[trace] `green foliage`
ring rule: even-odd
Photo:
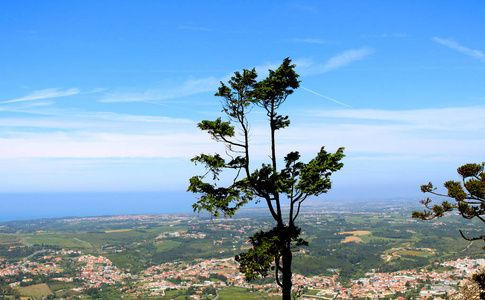
[[[217,292],[215,288],[211,286],[208,286],[206,287],[202,290],[202,293],[205,295],[216,295]]]
[[[302,203],[310,196],[317,196],[327,192],[331,187],[330,175],[342,167],[343,147],[335,153],[327,153],[322,146],[317,156],[307,163],[300,161],[300,154],[296,151],[288,153],[284,158],[285,165],[281,170],[277,166],[275,132],[290,126],[289,117],[278,114],[278,109],[299,85],[299,80],[290,59],[286,58],[276,71],[270,70],[267,77],[259,81],[255,69],[236,72],[227,85],[222,82],[215,96],[222,97],[222,110],[229,120],[225,122],[219,118],[214,121],[204,120],[197,125],[200,129],[207,132],[215,141],[223,143],[226,147],[227,161],[218,154],[212,155],[202,154],[193,158],[192,162],[204,165],[208,172],[201,176],[194,176],[190,179],[188,191],[198,194],[198,201],[192,205],[196,212],[206,211],[216,218],[222,214],[227,217],[232,215],[244,205],[253,200],[265,202],[276,224],[272,230],[265,232],[257,232],[250,240],[253,246],[250,250],[237,256],[242,271],[248,280],[261,276],[266,276],[271,269],[275,270],[277,283],[283,288],[283,299],[289,299],[291,290],[291,272],[292,248],[309,244],[299,237],[300,229],[295,225]],[[250,125],[247,117],[255,106],[264,109],[269,122],[271,155],[269,163],[263,163],[260,168],[251,168],[250,163]],[[219,186],[220,175],[225,170],[236,171],[229,186]],[[288,199],[289,213],[286,217],[282,210],[283,199]],[[211,173],[210,182],[205,178]],[[278,274],[282,274],[281,281]]]
[[[461,166],[456,170],[461,177],[461,182],[451,180],[444,183],[444,186],[447,190],[447,194],[439,194],[431,182],[420,187],[422,192],[455,199],[455,204],[445,200],[440,204],[431,205],[432,201],[430,198],[420,201],[427,209],[422,212],[414,211],[411,217],[426,220],[443,217],[447,213],[456,209],[464,219],[472,219],[476,218],[484,222],[485,208],[485,178],[484,167],[485,163],[479,164],[472,163]],[[481,235],[477,237],[467,238],[460,230],[461,236],[467,240],[485,240],[485,235]]]
[[[236,256],[236,260],[240,263],[239,270],[244,273],[247,280],[251,280],[256,278],[259,276],[266,277],[276,257],[280,256],[287,244],[291,244],[296,247],[304,245],[308,245],[308,242],[299,237],[301,229],[296,227],[283,226],[281,227],[278,226],[267,232],[261,231],[256,232],[250,239],[250,243],[254,246],[246,252]]]

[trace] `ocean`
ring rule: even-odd
[[[0,222],[18,220],[45,218],[94,216],[129,214],[172,213],[192,212],[192,204],[197,200],[193,194],[182,191],[178,192],[123,192],[115,193],[105,192],[97,193],[93,192],[65,193],[4,193],[0,194]]]

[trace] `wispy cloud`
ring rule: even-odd
[[[315,14],[319,12],[319,10],[314,6],[309,5],[298,2],[294,1],[296,2],[291,2],[287,4],[288,8],[293,12],[305,13],[311,13]]]
[[[26,114],[49,117],[62,118],[56,121],[57,127],[63,128],[61,127],[71,128],[71,123],[77,124],[81,127],[90,125],[95,120],[99,120],[115,122],[136,123],[164,123],[168,124],[172,123],[183,124],[193,124],[194,122],[188,119],[168,117],[144,115],[123,114],[112,112],[99,112],[87,111],[82,109],[68,108],[57,108],[53,107],[48,104],[44,105],[37,105],[43,103],[36,103],[36,105],[12,108],[8,107],[0,107],[0,111],[20,112]],[[0,120],[0,126],[18,126],[35,127],[36,121],[35,117],[30,117],[28,122],[23,119],[4,119]]]
[[[210,31],[210,29],[202,27],[190,26],[179,26],[179,29],[187,30],[204,31]]]
[[[36,100],[70,96],[72,95],[79,94],[80,90],[76,88],[72,88],[65,90],[64,90],[57,88],[50,88],[48,89],[38,90],[31,93],[23,97],[11,100],[4,101],[0,103],[12,103],[19,102]]]
[[[465,47],[458,43],[452,40],[439,38],[438,37],[434,37],[433,39],[434,41],[439,43],[452,49],[470,56],[480,60],[485,63],[485,53],[482,52],[478,50],[475,50]]]
[[[399,33],[382,33],[384,34],[371,35],[367,35],[361,36],[364,38],[401,38],[408,37],[408,35],[407,34]]]
[[[319,74],[327,72],[341,68],[347,66],[356,61],[362,60],[373,53],[375,51],[371,48],[367,47],[363,47],[359,49],[354,49],[345,51],[335,56],[330,58],[326,63],[322,64],[316,64],[313,60],[305,59],[294,61],[297,66],[297,72],[302,75],[312,75]]]
[[[96,88],[90,91],[82,93],[84,94],[97,93],[103,92],[109,89],[106,88]]]
[[[349,50],[342,53],[336,56],[331,58],[322,68],[322,72],[325,72],[346,66],[352,63],[352,62],[364,59],[365,57],[373,53],[373,50],[367,47],[355,50]]]
[[[311,38],[296,38],[289,41],[296,43],[301,43],[318,44],[335,44],[335,42],[325,40],[321,39]]]
[[[99,101],[107,103],[120,102],[145,102],[165,100],[183,97],[192,95],[204,92],[215,91],[218,86],[220,81],[214,77],[207,77],[209,78],[192,79],[185,82],[181,85],[176,87],[164,89],[149,89],[143,92],[129,92],[125,93],[121,92],[107,94],[107,95]]]
[[[196,123],[190,120],[178,118],[167,117],[153,116],[141,115],[119,114],[111,112],[99,112],[95,113],[87,112],[82,114],[77,115],[81,117],[91,118],[95,118],[112,121],[131,122],[157,123],[175,123],[182,124],[180,123],[191,124]]]

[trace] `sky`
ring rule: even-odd
[[[423,197],[418,187],[431,181],[437,186],[450,179],[458,180],[455,169],[464,163],[484,161],[485,97],[485,41],[483,37],[485,1],[50,1],[1,1],[0,6],[0,189],[0,207],[25,202],[12,197],[17,194],[31,194],[30,206],[40,194],[57,193],[65,195],[51,207],[63,205],[73,210],[68,193],[112,193],[138,196],[116,203],[121,207],[131,201],[145,207],[145,211],[173,203],[173,196],[147,203],[141,193],[179,193],[188,209],[192,199],[185,194],[189,178],[205,171],[189,162],[190,158],[201,153],[214,153],[223,149],[197,128],[197,123],[205,119],[211,120],[221,116],[220,100],[214,96],[221,81],[226,82],[235,71],[255,68],[262,79],[288,56],[296,66],[302,84],[282,107],[281,113],[290,116],[291,126],[278,134],[278,155],[300,150],[303,159],[310,160],[323,145],[329,152],[345,146],[344,168],[333,176],[333,187],[326,197],[336,200],[343,198]],[[268,159],[267,124],[263,114],[255,109],[251,114],[254,166]],[[127,205],[126,213],[134,210]]]

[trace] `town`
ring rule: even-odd
[[[116,285],[122,294],[141,296],[163,296],[167,290],[192,290],[191,299],[201,299],[208,287],[215,291],[231,286],[240,287],[253,291],[265,293],[271,296],[280,294],[277,287],[274,283],[257,284],[246,282],[243,276],[237,270],[237,266],[233,258],[203,260],[199,259],[189,262],[173,262],[149,267],[138,275],[131,274],[114,266],[110,260],[102,256],[83,255],[80,251],[66,250],[57,251],[51,250],[43,251],[41,256],[37,255],[38,259],[27,259],[12,263],[0,258],[0,277],[12,287],[26,286],[38,275],[49,277],[56,281],[82,283],[81,287],[71,289],[80,295],[89,288],[101,289],[107,285]],[[461,280],[474,273],[485,263],[485,259],[465,259],[442,262],[439,267],[447,267],[446,271],[439,272],[425,269],[404,270],[390,273],[369,272],[364,278],[352,280],[349,285],[343,286],[338,280],[338,272],[331,277],[323,276],[306,277],[295,273],[294,280],[296,288],[304,291],[302,299],[347,299],[360,298],[379,299],[405,293],[420,286],[419,296],[423,299],[439,299],[455,288]],[[80,263],[72,276],[65,276],[65,266],[73,262]],[[314,296],[307,295],[307,291],[313,291]]]

